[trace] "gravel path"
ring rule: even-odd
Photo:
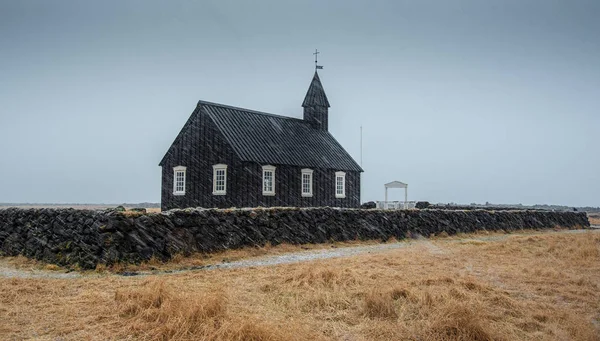
[[[175,270],[128,272],[115,275],[128,276],[139,276],[178,273],[192,271],[242,268],[268,266],[312,261],[326,259],[355,256],[361,254],[370,254],[381,253],[396,249],[405,248],[411,245],[422,244],[433,254],[440,254],[446,252],[438,243],[450,243],[463,242],[467,240],[490,241],[501,241],[513,236],[536,235],[513,233],[512,234],[489,236],[478,236],[462,239],[436,239],[437,246],[426,238],[391,243],[349,247],[333,248],[295,252],[280,255],[266,256],[216,264]],[[17,278],[53,278],[57,279],[107,276],[99,274],[83,274],[76,272],[64,272],[30,269],[18,269],[0,257],[0,277]],[[591,230],[564,230],[556,232],[543,232],[538,234],[555,233],[561,234],[582,233]],[[594,233],[600,232],[594,225]]]
[[[6,261],[0,257],[0,277],[15,278],[52,278],[56,279],[75,278],[79,278],[83,276],[81,274],[73,271],[71,272],[64,272],[44,270],[30,269],[19,269],[10,264]]]

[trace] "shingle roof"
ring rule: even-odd
[[[204,101],[197,103],[201,108],[200,112],[206,113],[215,123],[237,155],[243,161],[249,161],[264,164],[276,164],[353,171],[362,171],[362,169],[335,139],[329,132],[312,128],[306,121],[295,118],[276,115]]]
[[[317,72],[315,70],[315,73],[306,95],[302,105],[302,107],[319,106],[330,107],[328,100]]]

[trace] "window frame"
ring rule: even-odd
[[[337,171],[339,172],[335,172],[335,197],[338,198],[345,198],[346,196],[346,173],[341,171]],[[338,193],[338,179],[343,179],[341,180],[342,184],[342,193]]]
[[[225,164],[215,164],[217,165],[213,165],[213,189],[212,194],[215,195],[226,195],[227,191],[227,165]],[[219,171],[223,171],[224,178],[223,181],[223,189],[218,191],[217,186],[217,179],[218,173]]]
[[[276,167],[271,165],[263,165],[262,168],[262,194],[265,196],[274,196],[275,194],[275,184],[276,172],[275,174]],[[266,180],[265,176],[267,172],[271,172],[272,176],[271,181],[271,190],[265,190],[265,180]]]
[[[175,166],[177,167],[173,167],[173,195],[180,196],[185,195],[186,191],[186,173],[187,167],[183,166]],[[180,173],[180,171],[183,175],[182,184],[182,190],[178,190],[178,173]]]
[[[312,197],[313,195],[313,170],[311,169],[302,169],[301,172],[301,196],[304,197]],[[308,182],[309,187],[309,191],[307,194],[304,190],[304,179],[305,175],[308,175],[309,179],[309,184]]]

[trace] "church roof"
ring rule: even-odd
[[[302,105],[302,107],[321,106],[330,107],[328,100],[317,72],[315,70],[315,73],[306,95]]]
[[[301,119],[277,115],[205,101],[199,101],[196,109],[172,144],[176,145],[189,124],[194,120],[197,115],[207,115],[215,124],[241,161],[256,162],[262,164],[287,165],[348,171],[362,171],[362,169],[328,131],[315,129],[307,122]],[[170,148],[161,161],[159,165],[163,165],[170,152]]]
[[[257,162],[263,164],[276,164],[353,171],[362,171],[362,169],[329,132],[312,128],[309,123],[301,119],[276,115],[204,101],[200,101],[201,110],[211,118],[242,161]]]

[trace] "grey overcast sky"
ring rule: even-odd
[[[314,72],[313,50],[320,49],[321,79],[331,104],[329,125],[331,132],[358,162],[360,158],[360,126],[363,125],[363,200],[383,200],[383,183],[394,180],[409,183],[409,199],[435,202],[600,205],[600,1],[505,0],[319,1],[222,1],[12,1],[0,0],[0,202],[113,203],[160,200],[160,169],[158,163],[200,99],[295,117],[302,117],[301,104]],[[391,199],[402,199],[403,191],[391,192]]]

